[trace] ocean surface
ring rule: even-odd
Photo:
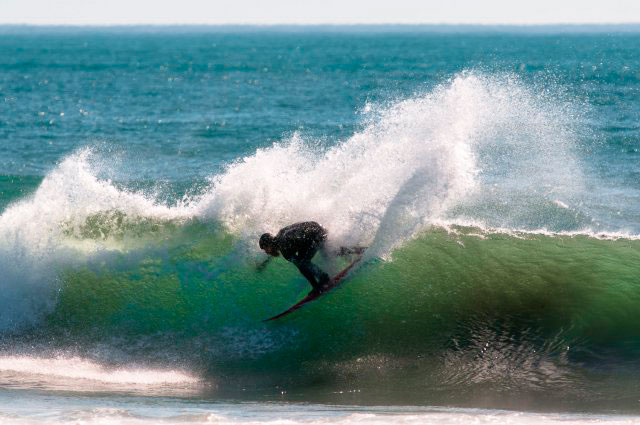
[[[446,31],[376,27],[354,31],[345,28],[54,28],[0,27],[0,422],[10,424],[271,423],[275,424],[448,423],[640,423],[640,32],[601,28],[597,31],[454,28]],[[338,289],[279,321],[262,323],[303,297],[310,288],[292,264],[277,258],[261,272],[256,267],[265,257],[256,244],[260,234],[303,220],[316,220],[329,230],[328,248],[368,246],[363,260]],[[318,264],[333,274],[347,264],[348,258],[318,258]]]

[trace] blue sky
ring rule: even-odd
[[[640,0],[422,0],[326,0],[320,1],[288,0],[175,0],[171,1],[161,0],[0,0],[0,23],[57,24],[89,24],[93,25],[128,24],[267,24],[286,23],[290,24],[407,23],[469,23],[492,24],[588,23],[640,23]]]

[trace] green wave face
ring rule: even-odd
[[[121,253],[113,249],[82,267],[66,268],[56,309],[33,337],[47,339],[60,348],[73,347],[95,357],[101,346],[109,347],[109,359],[118,361],[179,362],[201,371],[219,392],[287,388],[292,393],[316,390],[325,397],[338,391],[355,391],[390,401],[390,392],[404,402],[453,402],[502,405],[511,397],[540,397],[593,402],[637,396],[638,390],[628,391],[635,378],[640,348],[640,282],[639,273],[640,241],[627,239],[605,240],[584,236],[488,233],[474,228],[432,229],[394,252],[392,261],[370,260],[348,278],[340,288],[279,321],[264,323],[260,321],[289,307],[310,289],[294,267],[282,259],[276,259],[261,273],[255,269],[259,258],[250,246],[209,223],[193,222],[186,224],[140,222],[121,234],[113,231],[103,239],[121,247]],[[69,239],[95,237],[104,217],[82,229],[68,230]],[[323,266],[338,270],[346,260]],[[128,240],[137,231],[145,236]]]

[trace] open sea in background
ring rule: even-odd
[[[640,423],[640,26],[461,27],[454,26],[256,27],[114,27],[96,28],[0,26],[0,422],[10,424],[271,423],[275,424]],[[256,245],[259,234],[302,220],[317,220],[329,230],[329,247],[368,246],[363,263],[338,289],[277,322],[261,322],[300,299],[310,288],[290,263],[278,258],[260,273],[255,266],[265,258]],[[323,268],[336,273],[348,260],[317,259]]]

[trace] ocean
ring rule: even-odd
[[[132,27],[118,28],[0,27],[0,422],[10,424],[271,423],[275,424],[448,423],[640,423],[640,32],[626,27],[576,28],[380,27]],[[300,300],[311,288],[293,265],[279,257],[261,271],[256,267],[266,258],[256,243],[260,235],[306,219],[317,221],[328,230],[327,248],[368,246],[362,261],[337,289],[279,321],[261,322]],[[336,274],[350,259],[317,257],[319,266]]]

